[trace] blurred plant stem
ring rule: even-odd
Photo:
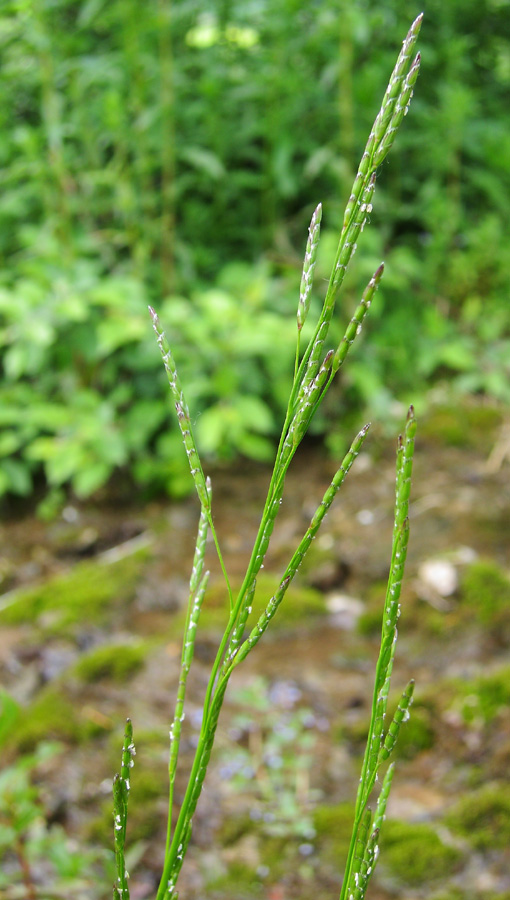
[[[354,13],[349,0],[343,0],[341,13],[339,19],[340,23],[339,36],[339,68],[338,91],[338,105],[340,125],[339,132],[339,147],[346,169],[346,175],[341,179],[340,192],[342,196],[346,193],[354,177],[355,159],[355,138],[354,119],[353,96],[354,29]]]
[[[161,164],[161,212],[160,249],[161,271],[161,295],[166,296],[175,289],[175,240],[176,236],[175,203],[176,158],[175,151],[176,138],[174,108],[175,103],[172,40],[172,0],[158,0],[159,21],[158,25],[160,68],[160,114]]]
[[[32,8],[33,22],[33,38],[40,70],[41,88],[41,116],[47,149],[48,169],[48,178],[46,182],[45,201],[47,217],[54,225],[60,244],[68,255],[71,251],[72,247],[71,236],[73,226],[69,203],[69,196],[73,188],[72,179],[66,167],[64,155],[64,130],[62,118],[62,98],[56,86],[54,56],[56,49],[52,42],[51,31],[47,24],[45,6],[42,0],[35,0]]]

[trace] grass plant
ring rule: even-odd
[[[177,883],[192,833],[192,821],[208,768],[225,691],[233,671],[247,658],[269,627],[327,513],[365,441],[370,425],[365,425],[354,438],[275,589],[255,622],[252,611],[259,573],[262,569],[282,499],[287,471],[313,417],[358,336],[385,269],[382,263],[373,274],[338,345],[326,350],[326,342],[338,295],[360,236],[372,213],[377,170],[387,155],[409,106],[420,65],[420,55],[413,56],[422,18],[421,14],[413,23],[405,39],[362,156],[347,207],[323,307],[306,349],[301,348],[302,327],[307,317],[322,213],[321,204],[313,213],[305,255],[297,315],[297,337],[294,373],[283,427],[260,524],[242,585],[236,594],[231,587],[213,517],[212,488],[203,467],[193,433],[192,421],[170,346],[156,311],[149,309],[166,371],[190,470],[200,504],[200,514],[182,648],[181,671],[173,721],[170,728],[168,828],[163,868],[156,899],[167,900],[177,897]],[[393,764],[385,766],[394,749],[401,725],[408,717],[413,693],[413,681],[406,686],[392,720],[387,724],[386,715],[400,610],[399,600],[409,534],[408,510],[416,424],[412,406],[397,446],[395,511],[390,567],[383,614],[380,651],[375,674],[371,718],[356,801],[340,900],[363,898],[377,859],[379,832],[383,822],[393,774]],[[188,676],[193,659],[195,640],[209,577],[205,564],[206,541],[210,533],[225,580],[225,627],[210,674],[204,698],[202,724],[184,798],[175,816],[173,799]],[[132,725],[128,719],[123,747],[121,772],[114,779],[114,826],[117,875],[114,897],[129,900],[129,886],[124,857],[130,778],[135,754]],[[373,812],[369,806],[381,767],[386,767]]]

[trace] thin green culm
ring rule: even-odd
[[[262,568],[280,506],[288,468],[334,378],[355,343],[385,270],[382,262],[370,280],[337,346],[327,347],[329,329],[345,274],[374,206],[377,169],[388,154],[411,101],[421,56],[413,55],[423,16],[414,21],[405,39],[362,156],[345,211],[342,228],[323,305],[307,345],[301,349],[302,327],[310,312],[310,302],[323,207],[319,204],[311,218],[297,305],[297,333],[294,372],[289,374],[289,399],[259,528],[240,590],[234,595],[223,560],[212,511],[213,495],[192,431],[191,418],[169,343],[156,313],[149,309],[167,374],[192,478],[201,507],[181,655],[181,669],[173,720],[170,727],[168,829],[163,867],[156,900],[173,900],[177,895],[177,883],[192,833],[192,819],[206,776],[224,696],[232,673],[256,647],[285,599],[285,595],[367,436],[369,424],[360,429],[311,519],[310,524],[283,572],[273,595],[263,598],[263,611],[254,622],[252,611],[259,573]],[[375,672],[371,717],[358,791],[353,810],[353,824],[340,899],[363,900],[377,860],[379,838],[394,771],[392,763],[386,769],[378,795],[376,789],[380,770],[393,752],[401,727],[408,717],[415,683],[409,682],[387,727],[385,723],[400,611],[400,595],[409,535],[409,499],[416,427],[412,406],[397,445],[395,514],[387,590],[382,615],[380,650]],[[210,533],[225,577],[225,625],[204,693],[202,722],[184,796],[179,809],[174,811],[174,786],[179,759],[179,742],[186,698],[186,688],[203,603],[207,603],[208,573],[205,568],[206,539]],[[129,883],[124,861],[129,775],[134,749],[131,724],[128,720],[122,758],[122,768],[114,783],[114,824],[117,878],[113,897],[129,900]],[[375,791],[375,813],[368,805]]]

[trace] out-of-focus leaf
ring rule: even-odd
[[[209,151],[197,146],[188,145],[180,148],[179,154],[184,161],[205,173],[209,177],[216,181],[220,180],[226,176],[226,169],[217,155]]]
[[[4,476],[8,479],[8,489],[17,495],[24,496],[28,496],[32,489],[32,478],[27,463],[21,460],[10,458],[5,458],[0,461],[0,467]]]
[[[12,733],[20,714],[20,709],[19,705],[7,691],[0,689],[0,747],[4,744],[6,740]]]

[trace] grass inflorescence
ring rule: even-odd
[[[174,716],[170,731],[168,831],[163,868],[156,900],[170,900],[177,896],[177,883],[192,833],[192,819],[206,775],[226,688],[234,669],[245,661],[272,622],[322,522],[363,446],[370,426],[366,424],[356,436],[318,506],[302,538],[255,622],[253,609],[258,577],[264,562],[279,509],[288,468],[334,378],[356,340],[385,269],[382,262],[372,276],[338,345],[324,350],[337,297],[360,236],[372,212],[376,183],[376,171],[387,155],[409,106],[420,65],[420,56],[413,54],[422,19],[419,15],[405,39],[362,156],[346,208],[341,233],[323,306],[306,349],[301,351],[302,328],[308,316],[322,212],[320,203],[312,216],[304,260],[298,306],[295,367],[284,423],[258,532],[242,584],[237,594],[231,588],[212,514],[212,489],[204,471],[193,433],[191,418],[167,336],[154,309],[149,309],[168,378],[190,470],[201,507],[182,648],[181,670]],[[373,813],[369,805],[381,766],[385,766],[394,749],[402,723],[408,718],[414,685],[412,681],[406,686],[389,726],[385,721],[400,610],[399,600],[409,534],[408,510],[416,425],[412,406],[397,446],[396,495],[390,569],[383,615],[380,651],[376,669],[371,716],[340,900],[363,899],[377,859],[379,838],[393,775],[393,763],[386,768]],[[205,693],[201,728],[185,794],[176,818],[173,814],[173,797],[188,676],[208,580],[204,559],[207,536],[211,534],[225,578],[225,624]],[[127,725],[121,771],[114,783],[115,817],[115,845],[118,878],[113,896],[128,900],[129,891],[124,854],[130,768],[134,751],[131,722]]]

